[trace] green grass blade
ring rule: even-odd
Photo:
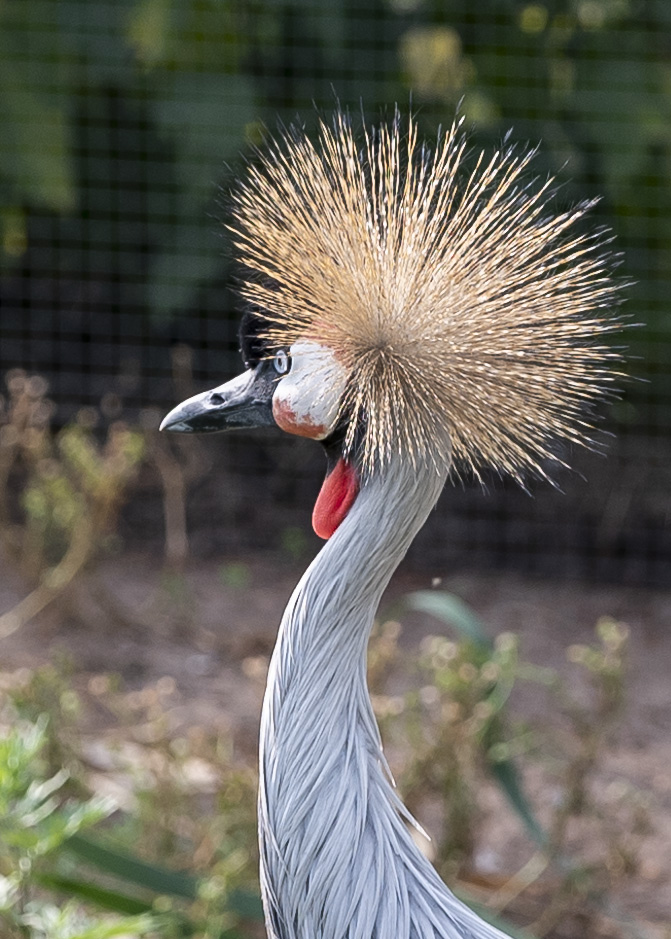
[[[149,903],[126,895],[114,890],[104,888],[92,883],[76,879],[53,874],[35,874],[35,879],[43,886],[89,902],[100,908],[125,915],[136,915],[151,912],[153,906]]]
[[[231,891],[228,904],[231,910],[245,919],[257,921],[263,921],[264,917],[263,905],[259,894],[246,890],[239,889]]]
[[[426,590],[411,592],[405,599],[406,604],[410,609],[428,614],[455,628],[464,638],[478,646],[484,651],[490,652],[493,647],[480,618],[462,601],[454,595],[443,591]]]
[[[511,759],[497,761],[488,759],[487,765],[492,776],[502,790],[508,801],[523,823],[526,830],[533,840],[541,847],[546,847],[550,839],[538,821],[531,805],[524,793],[517,768]]]
[[[130,935],[136,938],[151,933],[153,937],[157,935],[155,918],[147,913],[137,916],[124,918],[114,922],[98,922],[82,932],[77,933],[74,939],[118,939],[127,939]]]
[[[145,862],[136,857],[102,844],[78,833],[66,841],[63,847],[71,851],[84,861],[93,865],[99,869],[133,885],[161,895],[170,895],[192,900],[197,899],[198,879],[192,875],[163,868],[157,865]]]
[[[480,618],[462,601],[458,597],[444,591],[426,591],[413,592],[407,596],[406,603],[409,608],[430,615],[455,628],[463,638],[477,646],[484,653],[490,655],[494,647]],[[533,840],[541,846],[547,845],[549,838],[536,818],[530,803],[524,794],[520,777],[516,767],[512,759],[488,759],[487,764],[490,772]],[[499,740],[487,740],[487,750],[494,743],[505,741],[502,735]],[[500,722],[497,730],[502,731]]]

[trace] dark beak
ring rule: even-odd
[[[160,425],[160,430],[183,433],[211,433],[229,430],[267,426],[276,426],[272,412],[272,396],[275,389],[277,376],[272,373],[267,362],[263,362],[217,388],[199,394],[181,403],[168,413]]]

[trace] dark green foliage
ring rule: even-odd
[[[263,914],[258,893],[255,818],[256,772],[238,753],[229,734],[174,722],[175,684],[169,677],[130,693],[105,674],[88,681],[88,697],[73,690],[76,677],[49,667],[14,678],[0,694],[0,933],[9,937],[96,939],[118,934],[215,939],[257,939]],[[476,907],[479,878],[472,857],[483,842],[478,826],[484,789],[499,789],[519,820],[529,859],[519,872],[503,857],[501,873],[480,896],[482,914],[513,936],[524,936],[507,919],[533,924],[531,934],[548,935],[575,915],[591,926],[590,935],[631,939],[636,933],[616,910],[618,878],[635,869],[640,832],[646,823],[645,794],[626,790],[615,814],[594,783],[607,767],[609,738],[621,711],[626,628],[610,620],[599,621],[596,642],[567,649],[571,680],[521,660],[516,636],[504,633],[491,642],[476,614],[454,595],[437,591],[409,595],[408,607],[430,611],[455,638],[429,635],[413,653],[399,648],[399,623],[383,623],[370,645],[369,683],[400,792],[421,820],[426,802],[440,809],[432,824],[436,865],[457,891]],[[508,702],[517,685],[530,681],[553,701],[553,709],[533,725],[520,727]],[[537,803],[527,790],[527,772],[540,769],[555,798]],[[120,812],[109,799],[87,795],[104,780],[123,791],[130,810]],[[532,916],[518,900],[541,879],[542,906]],[[93,740],[106,768],[91,771],[87,749]],[[622,920],[614,932],[601,932],[599,916]],[[89,726],[93,712],[108,714],[109,727]],[[263,663],[256,658],[244,671],[256,682]],[[591,834],[587,843],[572,840],[576,824]],[[407,683],[411,690],[398,694],[398,681]]]
[[[101,444],[92,430],[98,418],[92,409],[81,409],[76,421],[56,432],[51,425],[54,406],[46,396],[47,384],[40,376],[30,376],[16,368],[6,376],[7,397],[0,400],[0,545],[7,560],[17,567],[30,583],[32,590],[14,608],[0,616],[0,637],[10,634],[63,594],[74,580],[96,559],[100,551],[115,538],[119,511],[143,455],[144,443],[142,435],[120,422],[113,422]],[[21,480],[18,500],[15,482]]]
[[[178,778],[182,759],[190,757],[188,746],[182,756],[178,746],[167,763],[168,740],[156,740],[148,756],[165,769],[165,778],[155,779],[154,788],[144,792],[139,781],[133,792],[142,807],[133,817],[119,812],[114,800],[101,796],[87,797],[88,783],[82,753],[83,710],[79,696],[55,668],[46,667],[12,688],[12,693],[0,692],[0,934],[8,939],[27,935],[33,939],[100,939],[118,935],[175,937],[198,936],[207,939],[252,939],[263,914],[256,884],[256,864],[247,843],[255,844],[254,777],[231,765],[227,748],[215,742],[209,756],[220,760],[221,791],[217,803],[218,818],[210,815],[192,826],[202,850],[202,839],[212,838],[206,866],[194,860],[195,845],[191,845],[190,871],[178,870],[175,850],[165,863],[145,859],[151,852],[149,835],[160,815],[164,830],[183,828],[187,792]],[[120,721],[125,714],[124,696],[112,691],[113,681],[98,682],[98,693],[118,705]],[[91,836],[86,830],[107,818],[107,831]],[[189,800],[188,812],[203,812],[195,796]],[[244,885],[244,877],[252,879],[253,888]],[[246,849],[241,860],[240,842]]]
[[[668,6],[664,1],[634,4],[625,0],[557,0],[535,3],[494,0],[421,3],[416,0],[371,0],[367,3],[243,0],[55,0],[10,1],[0,5],[0,199],[3,263],[18,264],[33,238],[52,237],[62,242],[102,248],[100,275],[112,274],[123,282],[124,307],[166,314],[192,305],[198,288],[227,274],[214,207],[227,162],[235,164],[279,117],[289,121],[299,112],[310,124],[312,104],[329,109],[335,99],[371,118],[411,99],[426,134],[450,120],[459,101],[480,142],[496,144],[512,125],[514,140],[543,141],[538,168],[572,180],[559,197],[572,200],[602,196],[601,219],[615,229],[632,280],[635,315],[649,326],[633,340],[639,349],[649,339],[668,341],[671,233],[671,109],[664,37],[670,28]]]
[[[596,785],[621,713],[628,629],[606,617],[597,623],[595,643],[568,647],[567,658],[574,668],[569,680],[552,669],[535,666],[520,659],[518,636],[504,632],[492,641],[477,614],[455,595],[436,590],[409,594],[405,606],[434,617],[454,640],[441,635],[425,637],[413,662],[398,645],[399,623],[383,623],[372,643],[370,678],[374,705],[387,747],[392,746],[391,766],[408,807],[421,821],[425,809],[440,805],[440,824],[433,818],[434,862],[443,876],[470,898],[472,865],[478,842],[478,824],[482,814],[482,793],[492,781],[513,810],[531,844],[530,858],[516,874],[493,879],[498,888],[488,900],[488,909],[518,915],[520,896],[543,878],[552,878],[553,884],[530,926],[532,934],[545,935],[577,914],[596,929],[603,912],[619,921],[615,936],[637,935],[617,906],[617,883],[623,872],[636,869],[636,833],[641,823],[639,815],[646,801],[644,794],[629,792],[616,825],[610,825],[607,808]],[[543,718],[521,725],[515,721],[508,701],[522,683],[533,683],[538,707],[545,697],[550,706]],[[553,806],[534,804],[524,782],[532,766],[543,773],[545,787],[559,786],[561,794]],[[585,858],[586,844],[577,846],[572,835],[578,827],[591,832],[589,850],[597,850],[598,862]],[[413,671],[412,689],[400,695],[387,689],[406,672],[409,663]]]

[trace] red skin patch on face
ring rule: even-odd
[[[312,518],[313,529],[318,536],[326,540],[332,536],[347,515],[359,492],[359,479],[354,467],[341,458],[325,479],[314,507]]]
[[[273,399],[272,408],[275,421],[280,428],[289,433],[300,436],[316,439],[321,439],[327,435],[327,428],[323,425],[314,423],[308,418],[304,417],[299,419],[294,412],[286,402],[276,397]]]

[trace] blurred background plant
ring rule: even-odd
[[[411,810],[421,820],[429,818],[433,843],[422,842],[440,870],[468,900],[517,936],[513,922],[527,922],[531,935],[544,936],[577,923],[592,936],[636,936],[617,907],[619,879],[637,865],[640,836],[648,823],[646,795],[615,779],[606,793],[594,785],[612,744],[622,699],[627,628],[611,620],[599,621],[595,642],[567,649],[567,675],[521,661],[515,636],[503,633],[492,643],[461,632],[454,610],[477,622],[472,612],[451,595],[434,592],[430,602],[454,635],[426,636],[418,649],[401,649],[398,622],[380,623],[371,645],[369,673],[375,707],[396,778]],[[177,716],[181,704],[173,679],[165,678],[138,691],[127,690],[115,677],[99,673],[78,691],[65,664],[23,672],[4,684],[1,694],[0,762],[2,918],[11,935],[89,937],[120,935],[196,935],[206,937],[253,937],[262,935],[256,852],[256,772],[225,727],[184,726]],[[524,847],[518,870],[501,858],[484,874],[478,860],[488,848],[481,841],[480,820],[492,809],[490,788],[513,808]],[[520,684],[530,682],[546,690],[552,719],[519,726],[508,704]],[[556,793],[551,807],[535,804],[516,766],[523,755],[526,777]],[[261,688],[265,665],[254,658],[244,670]],[[420,609],[428,595],[410,595],[406,606]]]
[[[66,939],[98,939],[119,935],[201,936],[216,939],[260,936],[261,911],[253,846],[256,841],[255,772],[234,756],[229,737],[194,729],[185,737],[169,734],[171,688],[165,681],[138,694],[122,691],[113,677],[99,675],[90,685],[88,710],[61,669],[48,666],[33,673],[27,672],[1,692],[0,763],[0,922],[2,935],[62,937]],[[90,728],[92,703],[113,717],[107,734],[99,738]],[[104,832],[91,836],[88,829],[109,818]],[[108,794],[89,795],[93,789],[108,789]]]
[[[429,612],[458,634],[456,639],[440,635],[427,635],[411,660],[399,644],[400,626],[395,620],[381,625],[371,651],[372,698],[398,785],[408,809],[418,818],[431,817],[431,856],[442,876],[452,883],[461,881],[466,897],[473,900],[473,887],[488,886],[487,906],[499,912],[509,909],[532,919],[530,930],[539,937],[570,921],[594,935],[604,914],[623,919],[616,900],[619,879],[636,868],[639,838],[648,828],[647,795],[615,782],[606,795],[593,785],[619,726],[622,706],[628,627],[607,618],[598,621],[594,644],[571,646],[566,652],[573,671],[567,675],[520,660],[518,637],[503,632],[492,643],[474,613],[454,596],[435,591],[410,594],[408,608]],[[528,856],[518,871],[483,875],[477,858],[486,847],[479,842],[479,827],[490,808],[483,799],[487,781],[496,786],[518,818],[528,838]],[[512,721],[508,703],[521,683],[534,683],[547,698],[533,723]],[[518,765],[524,766],[526,777],[535,769],[541,774],[543,788],[553,793],[552,807],[539,810],[528,796]],[[413,690],[390,694],[390,685],[399,684],[399,666],[407,679],[409,671]],[[620,800],[614,825],[611,798],[616,791]],[[545,886],[539,890],[538,881],[545,875]]]
[[[4,924],[3,936],[33,936],[101,939],[122,934],[145,935],[150,929],[152,917],[142,916],[125,917],[111,925],[108,921],[88,916],[76,901],[69,899],[57,906],[46,897],[40,887],[61,886],[51,872],[51,865],[74,836],[99,822],[113,811],[113,803],[95,796],[85,801],[67,796],[63,792],[71,774],[63,765],[51,776],[46,768],[43,752],[49,731],[47,714],[42,714],[35,722],[14,719],[12,729],[6,729],[0,741],[0,917]],[[3,717],[7,718],[7,703],[3,701]]]
[[[192,356],[195,387],[218,384],[238,367],[234,262],[225,225],[227,190],[245,160],[280,121],[302,120],[314,131],[317,109],[331,110],[336,99],[368,121],[412,105],[429,142],[460,106],[475,146],[498,146],[507,133],[512,144],[542,143],[534,163],[537,175],[557,174],[559,204],[599,198],[592,219],[615,232],[632,318],[644,327],[628,332],[629,372],[648,381],[632,383],[607,417],[617,434],[608,463],[589,455],[569,457],[592,483],[587,491],[569,479],[561,512],[558,494],[542,489],[533,507],[512,485],[496,486],[485,497],[476,483],[441,503],[441,513],[454,521],[449,551],[430,528],[420,542],[423,561],[459,563],[466,550],[474,562],[567,577],[572,574],[665,585],[671,549],[667,515],[671,484],[669,383],[671,214],[671,111],[667,47],[671,10],[666,0],[482,0],[475,10],[469,0],[367,0],[363,3],[290,0],[9,0],[0,5],[0,259],[0,372],[19,367],[44,376],[59,407],[57,424],[102,401],[121,401],[130,424],[175,398],[174,355]],[[278,535],[271,546],[281,552],[280,533],[296,527],[295,512],[321,470],[319,461],[294,443],[262,437],[228,442],[226,456],[216,443],[199,451],[217,455],[219,473],[248,506],[247,524],[238,526],[237,543],[254,549],[267,545],[269,517]],[[213,485],[199,507],[198,522],[239,517]],[[158,470],[165,468],[173,509],[179,510],[179,475],[172,472],[171,450],[165,450]],[[177,570],[183,563],[184,537],[168,545]],[[149,512],[137,512],[138,529],[156,529]],[[183,527],[174,513],[168,526],[175,535]]]
[[[47,387],[44,378],[29,375],[18,369],[7,374],[6,383],[8,394],[0,412],[0,537],[6,558],[17,566],[32,589],[20,603],[0,617],[0,637],[10,634],[63,594],[82,570],[93,561],[99,551],[115,541],[118,511],[142,456],[143,442],[140,434],[119,421],[110,424],[102,442],[98,442],[94,431],[96,412],[89,408],[80,410],[75,421],[55,433],[52,429],[53,403],[46,397]]]

